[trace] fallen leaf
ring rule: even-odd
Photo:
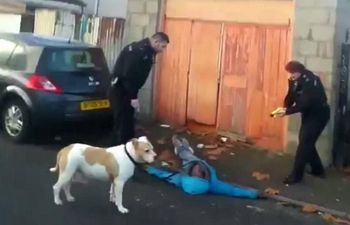
[[[334,223],[346,225],[350,225],[350,221],[338,218],[330,214],[326,213],[327,214],[322,214],[322,218],[328,222],[330,223]]]
[[[175,132],[179,134],[179,133],[183,133],[187,131],[187,128],[186,127],[182,127],[175,130]]]
[[[204,148],[207,149],[217,149],[218,147],[218,145],[216,144],[212,144],[214,145],[205,145]]]
[[[317,210],[317,206],[316,205],[308,204],[304,206],[302,210],[303,212],[308,213],[315,213],[319,210]]]
[[[166,139],[162,138],[158,140],[157,139],[157,143],[161,145],[166,144]]]
[[[350,167],[346,168],[345,167],[344,172],[345,174],[350,175]]]
[[[270,175],[268,174],[266,174],[258,172],[253,172],[253,175],[252,176],[254,177],[259,181],[267,180],[270,179]]]
[[[323,219],[330,223],[335,223],[336,219],[333,215],[326,213],[327,214],[323,214],[322,217]]]
[[[264,192],[269,195],[279,195],[280,193],[280,191],[276,189],[271,188],[267,188],[267,190],[266,188]]]
[[[219,148],[218,148],[214,150],[209,150],[211,151],[206,152],[206,155],[219,156],[223,153],[228,150],[227,148],[223,147]]]
[[[339,218],[338,218],[334,221],[339,224],[350,225],[350,221],[341,219]]]
[[[212,156],[212,155],[207,158],[210,160],[218,160],[218,157],[216,156]]]
[[[233,144],[229,143],[225,143],[225,147],[230,148],[234,148],[236,146]]]

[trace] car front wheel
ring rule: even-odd
[[[16,142],[21,142],[27,139],[29,134],[30,125],[28,124],[30,123],[29,118],[29,112],[27,107],[23,101],[17,99],[13,99],[6,102],[4,109],[3,107],[2,116],[2,120],[3,130],[8,137],[12,140]]]

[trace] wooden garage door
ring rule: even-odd
[[[222,37],[221,33],[222,29],[222,23],[207,22],[201,21],[194,21],[192,26],[191,43],[191,49],[189,71],[188,103],[187,106],[187,121],[193,121],[200,124],[215,126],[217,118],[218,94],[218,81],[220,74],[220,64],[219,60],[220,56],[220,46]]]
[[[165,25],[164,31],[171,37],[171,43],[160,59],[160,67],[159,74],[157,77],[157,87],[156,94],[157,108],[156,106],[157,119],[161,121],[180,126],[186,124],[186,115],[188,79],[188,73],[190,53],[191,21],[189,20],[168,20]]]
[[[257,145],[276,150],[283,148],[285,144],[286,124],[286,119],[271,119],[269,116],[270,112],[277,107],[282,105],[284,96],[287,88],[287,75],[283,68],[288,59],[289,49],[289,31],[288,27],[276,26],[231,24],[225,25],[224,32],[224,48],[222,67],[222,81],[219,114],[218,125],[219,129],[229,130],[251,138]]]

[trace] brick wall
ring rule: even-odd
[[[128,2],[126,23],[125,36],[123,44],[124,46],[130,42],[137,41],[145,37],[152,35],[156,30],[158,15],[158,0],[129,0]],[[152,71],[144,87],[140,90],[139,97],[141,104],[141,117],[145,119],[151,118],[152,114]]]
[[[334,114],[335,99],[336,95],[335,87],[336,63],[337,61],[335,56],[336,38],[336,20],[338,0],[296,0],[295,18],[294,25],[293,58],[298,60],[305,64],[307,68],[318,74],[324,83],[330,103],[332,107],[332,115]],[[331,156],[333,125],[334,127],[333,115],[328,125],[317,144],[321,158],[324,164],[327,165],[331,162]],[[289,122],[288,151],[293,152],[295,151],[297,143],[297,136],[300,123],[300,115],[295,115],[290,118]]]

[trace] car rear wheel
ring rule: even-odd
[[[2,124],[3,130],[5,133],[12,141],[19,142],[25,141],[28,138],[29,134],[30,125],[29,116],[29,112],[27,107],[23,101],[16,99],[12,99],[8,101],[5,103],[2,113]]]

